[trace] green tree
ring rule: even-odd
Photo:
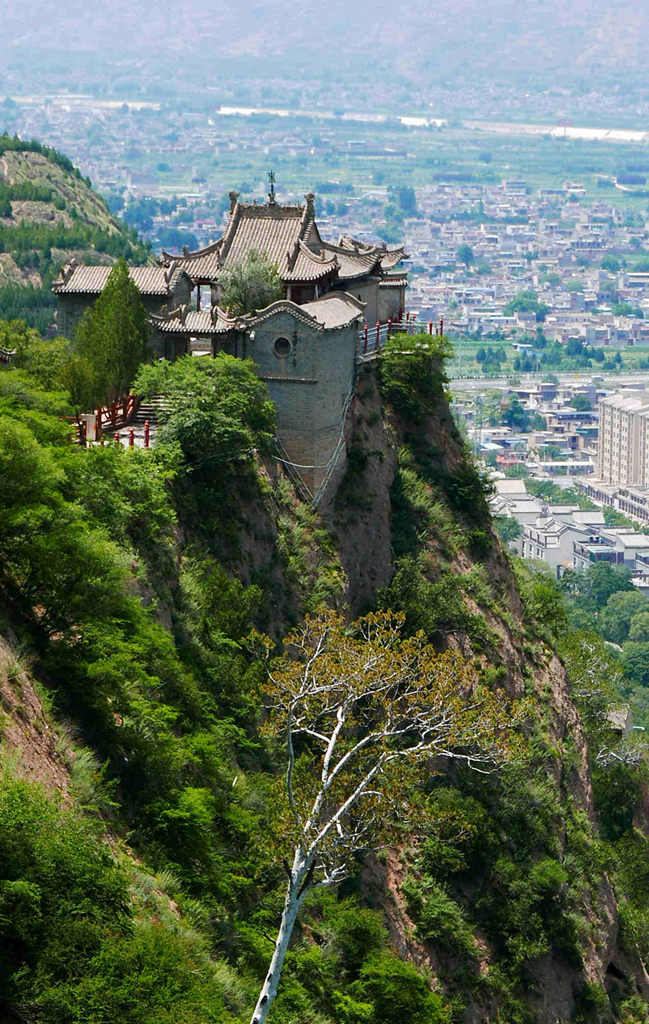
[[[126,262],[121,258],[113,268],[101,294],[92,307],[85,312],[77,326],[74,338],[75,351],[93,368],[93,398],[96,403],[111,400],[128,391],[141,364],[146,360],[148,353],[149,328],[146,314],[139,291],[130,277]]]
[[[494,525],[499,536],[504,543],[508,545],[521,536],[522,528],[519,522],[511,516],[496,516],[494,519]]]
[[[549,309],[547,305],[539,301],[537,293],[533,290],[523,290],[505,305],[504,310],[505,315],[510,316],[517,312],[531,312],[535,313],[537,322],[543,322]]]
[[[224,270],[219,279],[221,293],[220,304],[224,309],[228,309],[233,313],[240,315],[253,313],[264,308],[283,297],[283,286],[276,264],[264,253],[252,248],[244,259],[237,261]]]
[[[578,411],[588,411],[592,410],[592,405],[587,395],[582,393],[583,394],[577,394],[573,397],[572,404],[573,408]]]
[[[235,460],[249,459],[256,449],[267,447],[274,433],[274,409],[268,397],[265,386],[258,378],[252,361],[238,359],[220,352],[214,359],[200,360],[188,356],[173,363],[163,361],[142,367],[133,387],[144,396],[164,395],[166,399],[162,425],[158,433],[157,444],[179,444],[186,463],[195,469],[199,466],[215,468],[224,473],[235,468]]]
[[[621,263],[619,259],[612,255],[607,255],[602,260],[600,265],[602,269],[607,270],[612,273],[618,273],[621,268]]]
[[[526,432],[529,430],[532,413],[525,409],[520,400],[516,395],[511,395],[504,408],[502,414],[502,423],[511,428],[522,432]]]
[[[468,267],[473,263],[475,258],[473,249],[469,244],[464,243],[457,249],[457,259],[466,266]]]
[[[629,640],[641,643],[649,643],[649,607],[646,611],[640,612],[633,616],[630,623],[629,636]]]
[[[576,596],[579,604],[587,610],[594,613],[602,610],[613,594],[620,592],[635,594],[635,590],[631,582],[632,574],[631,570],[621,566],[613,566],[606,562],[597,562],[590,566],[585,571],[567,571],[562,578],[562,588]]]
[[[649,643],[629,641],[622,644],[622,662],[626,675],[632,680],[645,687],[649,686]]]
[[[621,644],[628,639],[631,622],[634,617],[640,613],[649,611],[649,602],[646,596],[634,590],[630,592],[615,593],[608,599],[607,603],[600,616],[601,629],[605,638],[614,643]]]

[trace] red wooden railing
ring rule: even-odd
[[[129,424],[137,411],[140,401],[140,396],[130,393],[121,400],[106,407],[98,407],[96,414],[96,429],[97,439],[100,439],[104,430],[120,428]]]
[[[400,319],[395,321],[389,320],[382,325],[378,320],[373,328],[365,324],[358,335],[358,345],[357,354],[360,359],[373,357],[380,352],[381,348],[392,335],[397,333],[416,334],[443,335],[444,322],[442,317],[436,325],[433,320],[425,321],[418,320],[416,314],[406,312]]]

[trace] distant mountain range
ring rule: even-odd
[[[42,50],[133,57],[135,74],[144,65],[166,65],[170,81],[188,58],[200,59],[209,78],[218,77],[220,62],[241,59],[260,75],[266,65],[283,61],[287,76],[330,71],[333,100],[336,76],[372,71],[383,80],[394,70],[400,77],[428,83],[441,80],[452,87],[479,79],[506,80],[533,80],[537,86],[553,87],[559,81],[581,80],[584,88],[597,88],[613,78],[628,79],[644,74],[645,57],[649,44],[649,2],[612,4],[603,0],[579,0],[575,2],[515,3],[510,0],[415,0],[411,3],[372,0],[303,0],[295,4],[284,1],[272,5],[254,0],[222,5],[202,0],[180,0],[175,5],[147,2],[134,6],[127,0],[79,5],[71,0],[29,0],[25,5],[5,4],[0,11],[0,55]]]

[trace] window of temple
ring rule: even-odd
[[[279,358],[284,358],[288,356],[291,350],[291,343],[286,337],[278,337],[274,343],[273,348],[275,355]]]

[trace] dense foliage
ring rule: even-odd
[[[62,417],[74,411],[68,346],[13,324],[0,327],[0,344],[18,350],[17,366],[0,371],[0,627],[0,730],[10,730],[7,694],[22,696],[31,664],[52,729],[69,761],[71,807],[58,805],[5,758],[0,785],[0,1015],[10,1010],[37,1024],[146,1024],[150,1022],[246,1024],[271,954],[285,889],[281,749],[262,723],[265,670],[248,638],[252,627],[280,638],[322,602],[343,604],[345,579],[330,526],[299,501],[284,478],[275,482],[260,462],[274,430],[273,410],[251,364],[226,357],[143,366],[137,389],[166,397],[165,420],[151,451],[70,446]],[[518,567],[516,587],[492,533],[482,477],[462,447],[446,404],[438,339],[406,353],[409,339],[390,345],[379,371],[386,430],[399,453],[389,502],[395,574],[376,599],[379,607],[404,614],[406,637],[458,652],[483,683],[535,701],[535,714],[523,733],[524,758],[487,779],[460,767],[402,781],[421,828],[404,828],[400,846],[378,860],[353,859],[345,885],[307,896],[270,1018],[277,1024],[460,1024],[469,1012],[493,1024],[532,1024],[544,970],[570,980],[575,1021],[644,1024],[647,1015],[630,978],[620,978],[608,992],[589,981],[582,968],[605,915],[609,878],[620,909],[620,949],[625,957],[649,956],[648,850],[641,822],[646,772],[630,741],[613,730],[606,714],[627,692],[625,644],[645,645],[648,620],[625,576],[600,570],[559,589],[545,573]],[[588,739],[597,818],[586,807],[584,734],[550,655],[563,655]],[[394,942],[406,908],[414,931],[404,939],[435,965],[434,975],[397,955]],[[352,515],[362,515],[369,494],[354,490],[369,456],[360,450],[342,490]],[[300,769],[307,774],[315,749],[307,736],[300,745]],[[573,624],[605,629],[624,654]]]

